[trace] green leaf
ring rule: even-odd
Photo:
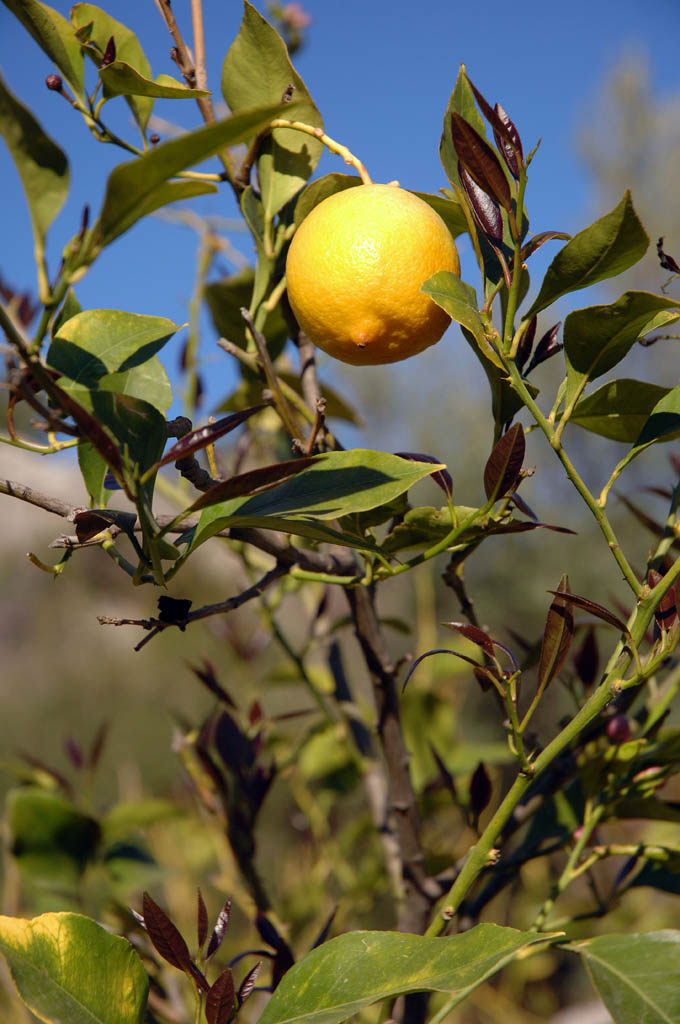
[[[427,294],[457,322],[467,329],[473,337],[479,349],[490,363],[504,371],[503,363],[486,338],[484,325],[478,310],[477,297],[473,287],[460,279],[457,275],[450,271],[439,271],[421,285],[421,290]]]
[[[143,473],[157,462],[161,455],[167,439],[165,418],[154,406],[147,402],[131,396],[106,390],[87,390],[75,385],[66,387],[59,383],[65,392],[84,409],[95,417],[100,425],[106,428],[118,447],[128,452],[129,456],[136,465],[139,474]]]
[[[680,956],[680,931],[670,929],[645,934],[603,935],[586,941],[569,944],[566,948],[579,954],[582,958],[592,982],[616,1024],[675,1024],[680,1018],[680,986],[678,982],[678,960]]]
[[[460,180],[457,167],[458,159],[453,143],[451,131],[451,114],[455,112],[461,115],[481,136],[486,137],[485,124],[476,107],[474,96],[466,72],[465,64],[461,64],[454,88],[448,103],[444,118],[444,126],[439,148],[441,161],[450,183],[460,187]]]
[[[112,17],[96,5],[88,3],[77,3],[71,10],[71,21],[75,30],[87,39],[85,50],[98,68],[100,64],[110,38],[114,39],[117,64],[122,62],[136,72],[144,79],[151,79],[152,74],[150,65],[136,35],[126,26]],[[135,95],[126,95],[126,99],[143,135],[153,107],[153,96],[147,93],[139,97]],[[109,80],[102,75],[104,97],[109,98],[119,94],[118,90],[109,91]]]
[[[69,186],[69,174],[68,161],[59,146],[47,135],[34,117],[9,90],[0,74],[0,133],[4,138],[21,179],[27,199],[36,243],[41,251],[48,228],[61,209],[67,197]]]
[[[386,453],[358,449],[328,453],[317,457],[314,465],[279,486],[251,497],[234,498],[203,510],[192,544],[193,548],[228,525],[254,525],[294,532],[291,525],[318,531],[316,524],[304,520],[332,519],[369,510],[392,500],[437,468],[434,464],[408,461]],[[374,547],[357,536],[350,546]]]
[[[669,389],[650,383],[629,379],[621,379],[607,382],[578,403],[571,415],[570,422],[596,434],[613,440],[632,444],[639,436],[658,402],[669,393]],[[680,414],[680,400],[678,410]]]
[[[222,70],[222,93],[232,113],[265,104],[279,103],[290,86],[294,87],[293,98],[296,102],[295,119],[315,127],[323,128],[323,121],[303,81],[290,62],[285,44],[273,27],[262,17],[252,4],[245,0],[243,18],[239,32],[226,55]],[[307,134],[289,129],[276,129],[263,139],[258,152],[257,168],[265,214],[269,220],[293,197],[310,177],[323,151],[322,143]],[[291,119],[285,108],[278,117]]]
[[[84,814],[70,802],[57,794],[33,786],[9,791],[6,804],[9,828],[12,839],[12,852],[18,863],[23,876],[29,881],[66,888],[74,887],[87,864],[95,854],[100,834],[97,821]]]
[[[413,194],[428,204],[443,220],[454,238],[467,231],[467,221],[459,203],[455,200],[434,194],[418,192],[413,192]]]
[[[287,972],[260,1017],[259,1024],[338,1024],[376,1002],[404,993],[427,990],[454,992],[461,998],[533,944],[543,941],[549,936],[501,927],[491,924],[481,924],[462,934],[450,937],[434,938],[394,932],[356,931],[334,938],[308,953]]]
[[[49,913],[30,920],[0,916],[0,948],[6,959],[19,994],[27,1006],[40,1020],[57,1024],[142,1024],[148,996],[148,976],[137,953],[126,939],[111,934],[93,920],[75,913]]]
[[[104,85],[106,94],[111,96],[120,95],[175,99],[205,97],[210,95],[209,91],[189,88],[168,75],[159,75],[155,81],[148,77],[144,77],[138,70],[118,58],[112,63],[100,69],[99,74]]]
[[[588,307],[571,312],[565,319],[563,332],[565,356],[567,363],[567,403],[585,381],[595,379],[610,370],[623,359],[635,342],[650,332],[678,319],[680,314],[675,311],[680,302],[647,292],[631,291],[623,294],[612,304]]]
[[[296,201],[293,218],[296,228],[317,205],[333,194],[362,184],[361,177],[333,172],[311,182],[303,189]]]
[[[239,309],[251,307],[255,275],[251,268],[245,268],[239,272],[207,285],[205,289],[205,297],[217,332],[223,337],[243,348],[247,348],[246,327]],[[288,329],[278,305],[267,315],[262,332],[266,337],[271,358],[276,359],[285,345],[288,335]]]
[[[154,356],[142,364],[128,370],[106,375],[100,378],[98,382],[98,389],[111,391],[126,395],[146,401],[160,411],[167,411],[172,403],[172,390],[169,378],[158,357]]]
[[[108,469],[108,464],[91,442],[80,441],[78,445],[78,463],[92,506],[96,508],[105,508],[107,504],[112,491],[105,487],[104,483]]]
[[[677,386],[661,397],[651,411],[648,419],[637,438],[635,447],[641,447],[662,439],[669,440],[680,428],[680,386]]]
[[[48,351],[47,363],[81,387],[94,387],[103,376],[130,370],[143,364],[162,348],[179,328],[168,318],[142,315],[115,310],[97,309],[80,312],[61,326]]]
[[[85,104],[83,56],[80,45],[69,22],[59,13],[47,5],[36,0],[3,0],[6,6],[21,22],[41,48],[54,63],[64,76],[80,101]]]
[[[164,143],[140,157],[117,166],[108,178],[105,197],[98,221],[89,233],[82,259],[84,264],[93,260],[102,248],[130,228],[137,220],[163,205],[176,200],[215,191],[215,187],[206,183],[189,181],[169,183],[171,177],[229,147],[244,141],[267,126],[273,118],[292,107],[278,104],[243,112],[225,120],[207,125],[183,136]]]
[[[555,301],[561,296],[622,273],[641,259],[649,246],[649,239],[634,209],[629,190],[615,209],[573,237],[558,253],[549,266],[537,297],[524,318],[529,318]]]

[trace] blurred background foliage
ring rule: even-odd
[[[71,906],[130,927],[125,905],[139,906],[141,888],[151,887],[187,937],[193,928],[196,886],[201,885],[212,918],[228,895],[234,899],[234,918],[225,947],[226,957],[263,944],[255,929],[253,904],[225,835],[223,816],[198,794],[203,783],[186,744],[217,703],[193,670],[209,664],[238,707],[230,712],[251,738],[262,728],[264,765],[274,758],[280,767],[257,825],[257,869],[295,953],[307,950],[336,906],[334,929],[393,926],[382,854],[367,808],[365,774],[347,742],[347,720],[333,720],[317,710],[336,683],[327,665],[329,645],[339,639],[360,721],[372,725],[371,697],[340,596],[317,587],[291,588],[276,608],[266,601],[179,632],[170,629],[134,654],[135,630],[97,625],[97,614],[143,617],[153,613],[150,591],[132,589],[98,549],[78,553],[65,574],[52,580],[26,563],[25,550],[56,562],[48,546],[65,525],[42,511],[3,498],[0,540],[1,783],[5,791],[31,780],[55,795],[51,809],[7,804],[15,835],[22,814],[36,814],[46,828],[62,797],[75,801],[91,840],[91,857],[45,862],[39,849],[4,849],[2,911],[24,915]],[[521,492],[542,521],[577,529],[579,540],[542,530],[490,541],[468,561],[466,579],[481,623],[520,652],[540,638],[549,601],[547,592],[568,571],[574,590],[615,608],[622,589],[595,529],[539,437],[530,435],[525,465],[537,468]],[[460,344],[445,379],[431,349],[418,358],[418,387],[413,387],[413,364],[355,374],[333,366],[332,381],[362,413],[363,427],[336,426],[347,444],[432,453],[450,466],[456,502],[473,506],[483,498],[481,468],[491,448],[484,381],[472,354]],[[680,210],[676,195],[680,166],[680,96],[652,101],[645,55],[628,53],[592,98],[575,143],[591,174],[591,214],[610,208],[628,186],[653,242],[663,234],[667,251],[680,256]],[[462,664],[442,655],[420,666],[402,703],[433,869],[464,853],[475,835],[441,784],[431,745],[457,780],[463,804],[477,764],[484,761],[493,792],[500,792],[507,752],[499,711]],[[588,997],[586,982],[551,951],[506,971],[492,994],[483,986],[451,1020],[462,1022],[550,1020],[563,1006]],[[460,617],[456,596],[440,581],[443,561],[383,586],[380,600],[394,658],[450,642],[437,623]],[[247,584],[242,565],[218,540],[210,542],[168,593],[205,603],[237,593]],[[4,448],[2,474],[72,502],[86,501],[68,456],[43,460]],[[482,917],[527,927],[549,886],[545,859],[524,868],[521,888],[508,888]],[[629,894],[607,922],[606,931],[669,927],[678,917],[672,897],[642,887]],[[656,498],[643,490],[675,479],[667,446],[656,446],[627,472],[620,489],[652,516]],[[567,441],[591,487],[605,480],[616,459],[610,443],[570,428]],[[673,338],[630,354],[631,376],[641,371],[648,380],[676,384]],[[621,503],[611,519],[637,565],[643,565],[651,538],[639,520]],[[648,257],[616,286],[658,289],[664,278],[652,244]],[[555,723],[574,708],[568,687],[555,683],[543,724]],[[668,839],[677,823],[624,824],[631,841]],[[573,914],[590,904],[586,882],[568,896]],[[88,752],[103,726],[106,732],[96,770],[87,767]],[[550,362],[535,374],[549,392],[557,373]],[[440,503],[430,482],[419,485],[423,502]],[[614,881],[609,865],[596,870],[603,891]],[[311,642],[315,651],[301,669],[300,655]],[[564,677],[577,678],[572,662]]]

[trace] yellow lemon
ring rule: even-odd
[[[356,365],[383,364],[405,359],[438,342],[450,322],[448,314],[420,289],[425,280],[440,270],[461,273],[457,249],[446,224],[426,202],[395,185],[375,184],[353,187],[328,197],[315,207],[295,232],[287,258],[287,287],[290,304],[302,329],[317,346],[337,359]]]

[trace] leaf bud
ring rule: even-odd
[[[150,135],[149,140],[152,145],[157,145],[160,141],[160,135],[155,132]]]
[[[53,73],[46,76],[45,83],[49,90],[54,91],[61,92],[63,88],[62,78],[57,73]]]

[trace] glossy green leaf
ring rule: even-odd
[[[311,182],[303,189],[296,201],[294,211],[294,223],[298,227],[302,222],[315,207],[331,195],[362,184],[360,176],[332,172]]]
[[[63,16],[51,7],[36,0],[2,0],[5,4],[21,22],[45,53],[53,62],[68,82],[79,100],[85,102],[83,55],[72,26]]]
[[[89,3],[77,3],[71,10],[71,21],[75,30],[82,33],[87,40],[85,50],[98,68],[110,38],[114,38],[116,59],[116,63],[122,62],[138,73],[143,79],[151,79],[152,75],[150,64],[136,35],[126,26],[97,6]],[[126,95],[126,100],[143,134],[153,107],[153,98],[149,93],[141,95]],[[102,75],[104,97],[108,98],[119,94],[119,90],[109,91],[109,80]]]
[[[392,932],[361,931],[344,934],[325,943],[307,954],[286,973],[259,1019],[259,1024],[338,1024],[374,1003],[404,993],[427,990],[454,992],[462,998],[533,944],[544,941],[548,936],[532,932],[523,932],[490,924],[482,924],[453,937],[435,938]]]
[[[412,193],[428,204],[442,218],[452,235],[456,237],[467,230],[467,221],[459,203],[455,200],[431,193],[414,192]]]
[[[120,449],[126,450],[141,474],[153,465],[161,456],[167,437],[165,419],[155,407],[146,401],[127,395],[105,390],[86,390],[80,387],[63,388],[80,406],[95,417],[99,425],[107,429],[109,435]]]
[[[680,973],[678,965],[680,958],[680,931],[670,929],[645,934],[603,935],[581,942],[572,943],[566,947],[582,957],[589,975],[597,991],[616,1024],[675,1024],[680,1018]]]
[[[473,287],[460,279],[457,275],[450,271],[439,271],[421,285],[421,290],[427,294],[457,322],[467,329],[473,337],[479,349],[491,363],[502,370],[502,364],[486,337],[484,325],[478,310],[477,297]]]
[[[646,446],[656,440],[669,439],[680,429],[680,386],[677,386],[662,396],[650,412],[649,418],[642,429],[636,441],[636,447]]]
[[[630,379],[609,381],[580,401],[576,406],[570,418],[570,422],[596,434],[613,440],[632,444],[639,436],[658,402],[668,394],[669,390],[658,385]]]
[[[301,121],[314,127],[323,128],[323,121],[303,81],[291,63],[283,40],[251,3],[246,0],[239,32],[227,53],[222,67],[222,93],[233,114],[261,105],[279,103],[290,86],[294,87],[293,97],[297,107],[294,119],[284,110],[278,117]],[[310,135],[290,129],[276,129],[261,142],[257,160],[258,175],[265,214],[270,219],[294,196],[310,177],[323,151],[323,145]]]
[[[159,359],[154,356],[142,364],[125,371],[105,375],[99,379],[97,386],[99,390],[112,391],[148,402],[160,411],[167,411],[172,403],[172,388],[166,371]]]
[[[334,519],[371,509],[389,502],[433,471],[433,464],[407,461],[386,453],[357,449],[348,451],[332,452],[317,457],[314,465],[280,485],[257,495],[232,499],[203,510],[193,541],[194,547],[228,525],[255,525],[286,531],[289,521]],[[357,537],[358,547],[367,545]],[[309,522],[308,526],[316,529],[316,524]]]
[[[473,93],[466,72],[465,64],[461,64],[454,88],[445,112],[443,132],[440,143],[440,156],[443,167],[450,182],[456,186],[460,186],[460,180],[458,172],[458,159],[453,142],[451,132],[451,114],[455,112],[461,115],[482,137],[486,135],[484,122],[477,109]]]
[[[136,68],[118,59],[109,65],[101,68],[99,72],[100,77],[105,87],[106,94],[112,96],[117,95],[138,96],[175,99],[205,97],[210,95],[209,91],[189,88],[168,75],[160,75],[154,80],[143,76]]]
[[[551,304],[563,295],[583,288],[621,273],[639,261],[648,248],[649,239],[635,211],[628,190],[616,208],[573,237],[557,254],[549,266],[537,297],[530,309],[524,316],[530,317]]]
[[[161,144],[143,156],[117,166],[108,178],[106,192],[99,218],[88,236],[82,262],[91,262],[102,248],[127,230],[139,219],[163,205],[176,200],[215,191],[215,187],[207,183],[189,181],[169,183],[169,179],[178,173],[216,154],[221,150],[244,141],[263,128],[286,108],[281,104],[243,112],[225,120],[207,125],[185,135]]]
[[[137,953],[126,939],[111,934],[92,919],[73,913],[49,913],[29,920],[0,916],[0,949],[6,958],[15,985],[23,1001],[40,1020],[55,1024],[142,1024],[148,996],[148,976]]]
[[[4,138],[21,179],[27,199],[36,242],[41,250],[49,226],[61,209],[67,197],[69,185],[69,174],[68,161],[59,146],[47,135],[34,117],[17,99],[7,87],[0,74],[0,133]]]
[[[167,318],[142,315],[116,310],[96,309],[82,312],[69,319],[58,331],[48,351],[47,358],[48,365],[61,372],[79,386],[89,388],[95,386],[104,375],[128,371],[143,364],[164,346],[179,328]]]
[[[680,302],[647,292],[631,291],[623,294],[614,303],[589,307],[571,312],[565,319],[563,332],[564,348],[567,365],[567,384],[566,403],[587,380],[593,380],[610,370],[622,360],[636,341],[655,330],[677,320],[680,314],[675,311]]]

